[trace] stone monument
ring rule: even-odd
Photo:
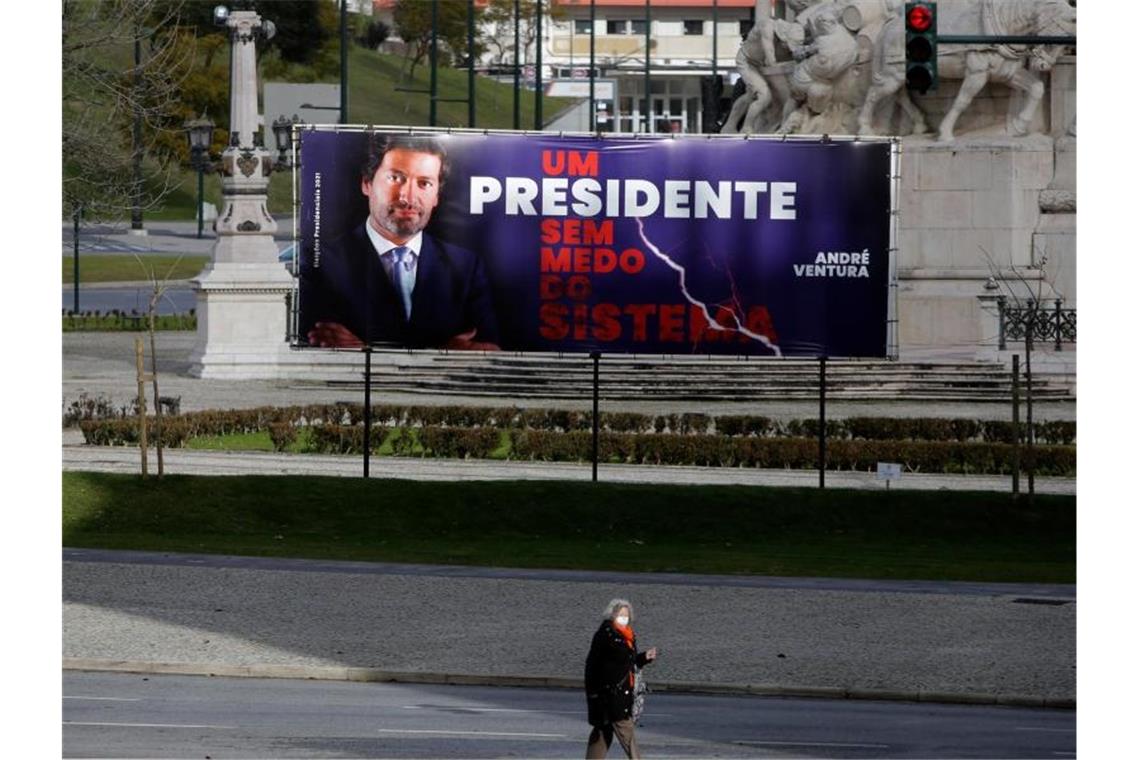
[[[904,0],[786,0],[782,19],[767,0],[757,2],[757,23],[736,58],[746,90],[735,102],[722,132],[901,135],[897,271],[900,356],[904,359],[929,351],[993,359],[998,344],[996,298],[1063,300],[1066,308],[1076,308],[1075,257],[1075,56],[1063,45],[970,44],[939,45],[939,88],[919,96],[904,88]],[[1076,36],[1076,10],[1071,0],[941,0],[938,4],[939,34],[976,35]]]
[[[256,38],[273,36],[273,24],[251,11],[232,11],[226,20],[232,45],[230,135],[229,145],[222,154],[223,206],[213,228],[217,234],[210,263],[196,280],[198,325],[196,345],[191,355],[191,374],[198,377],[267,378],[280,376],[280,365],[287,355],[287,295],[293,288],[293,278],[279,259],[273,235],[278,226],[267,210],[268,179],[273,169],[272,155],[264,148],[257,101]]]

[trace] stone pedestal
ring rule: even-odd
[[[267,192],[274,161],[261,143],[260,120],[257,115],[256,37],[262,33],[262,20],[254,11],[233,11],[228,20],[232,46],[231,89],[231,140],[222,157],[223,208],[214,226],[217,237],[212,253],[212,262],[194,282],[197,292],[198,333],[196,345],[191,355],[190,374],[201,377],[252,378],[279,378],[281,358],[287,354],[287,296],[293,287],[293,278],[279,260],[273,235],[278,226],[267,211]]]
[[[997,345],[996,321],[985,313],[986,296],[1048,299],[1059,297],[1057,283],[1075,278],[1075,257],[1051,256],[1043,269],[1040,264],[1046,248],[1044,235],[1069,234],[1063,223],[1058,231],[1042,218],[1041,195],[1057,185],[1057,152],[1064,142],[1042,134],[1024,138],[985,137],[962,138],[951,143],[939,143],[926,138],[906,138],[902,145],[898,254],[900,355],[904,360],[909,352],[937,348],[974,349],[979,355],[992,353]],[[1001,292],[985,288],[992,276]]]

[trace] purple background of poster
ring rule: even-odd
[[[661,187],[666,180],[797,182],[795,221],[767,219],[768,194],[761,194],[759,219],[745,221],[735,192],[732,219],[665,219],[660,211],[643,219],[647,237],[686,269],[690,294],[711,304],[726,301],[735,292],[744,308],[761,305],[767,308],[784,356],[882,357],[887,355],[887,306],[889,286],[890,196],[890,144],[886,142],[809,142],[756,139],[628,139],[509,134],[438,134],[451,157],[451,173],[427,233],[481,254],[490,279],[504,350],[627,353],[772,354],[770,349],[758,341],[664,342],[656,339],[656,319],[649,319],[648,341],[633,341],[628,317],[618,341],[550,340],[539,334],[540,223],[544,216],[505,216],[501,200],[480,216],[469,215],[470,176],[520,176],[542,181],[542,150],[600,151],[598,180],[643,178]],[[355,226],[367,215],[367,201],[360,189],[359,168],[366,154],[366,132],[305,131],[302,135],[300,256],[312,256],[314,224],[314,172],[322,172],[321,240],[333,240]],[[677,273],[646,250],[634,219],[616,218],[614,251],[634,246],[645,251],[646,268],[634,276],[618,272],[591,276],[593,291],[585,303],[646,304],[685,304]],[[869,279],[795,277],[793,265],[814,263],[818,251],[860,252],[870,250]]]

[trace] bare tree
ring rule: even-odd
[[[112,222],[124,219],[133,207],[154,208],[173,189],[176,161],[162,151],[153,149],[162,137],[173,130],[172,119],[178,115],[178,88],[190,69],[194,54],[194,36],[178,27],[180,1],[161,0],[64,0],[62,7],[62,65],[63,99],[62,140],[64,213],[69,215],[80,207],[88,220]],[[140,51],[138,64],[130,53],[138,43]]]
[[[156,322],[158,306],[166,296],[170,286],[171,276],[183,258],[182,256],[177,257],[167,270],[164,276],[160,277],[156,266],[147,266],[136,253],[135,259],[146,273],[151,285],[151,293],[149,297],[146,315],[151,357],[151,377],[155,414],[155,441],[158,475],[161,479],[164,473],[162,425],[163,405],[159,390],[156,343]]]
[[[501,67],[509,61],[514,64],[515,14],[516,0],[490,0],[485,13],[486,20],[493,23],[493,32],[487,35],[486,41],[494,50],[493,56],[496,64]],[[535,21],[537,8],[535,0],[519,0],[519,22],[518,26],[519,48],[519,62],[525,63],[527,59],[526,52],[533,43],[536,35],[536,26]]]
[[[1042,273],[1033,284],[1012,263],[1007,271],[1000,269],[989,252],[979,247],[987,260],[991,273],[991,280],[1005,291],[1016,309],[1024,343],[1025,366],[1026,438],[1026,463],[1028,492],[1031,499],[1034,494],[1035,486],[1034,480],[1035,472],[1034,449],[1035,438],[1033,416],[1032,354],[1036,330],[1049,316],[1042,306],[1046,295],[1044,290],[1047,285],[1052,294],[1058,294],[1055,284],[1056,273],[1048,274],[1049,253],[1040,251],[1033,268]],[[1015,446],[1020,444],[1020,430],[1015,429]]]

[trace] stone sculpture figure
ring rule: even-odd
[[[734,101],[721,133],[736,133],[753,134],[772,130],[784,121],[795,106],[795,102],[790,99],[788,76],[795,66],[788,51],[802,50],[808,33],[799,16],[795,22],[774,18],[758,7],[755,24],[741,44],[736,57],[737,68],[745,87],[744,93]],[[800,14],[825,0],[789,0],[788,7]],[[773,101],[783,109],[776,122],[765,122],[765,113]],[[786,59],[778,57],[777,42],[781,43]]]
[[[1062,45],[1021,45],[988,44],[984,45],[947,45],[940,49],[938,59],[940,79],[962,78],[962,83],[951,107],[940,123],[939,140],[953,141],[955,126],[960,116],[989,81],[1001,82],[1024,94],[1022,107],[1010,120],[1007,129],[1013,135],[1025,135],[1044,94],[1044,85],[1040,74],[1050,70],[1064,50]],[[996,35],[1075,35],[1076,12],[1067,0],[973,0],[960,6],[958,14],[945,14],[947,23],[940,22],[940,33]],[[905,78],[905,24],[900,14],[886,23],[876,44],[872,80],[859,115],[859,134],[873,134],[873,113],[880,101],[893,96],[910,117],[916,134],[926,131],[925,118],[908,96],[903,85]]]
[[[787,115],[779,130],[783,132],[793,132],[802,127],[811,115],[824,113],[832,104],[834,90],[841,77],[851,69],[858,57],[858,47],[855,39],[841,22],[842,7],[835,1],[812,6],[797,17],[808,32],[812,42],[794,51],[797,62],[790,79],[790,94],[795,106]]]

